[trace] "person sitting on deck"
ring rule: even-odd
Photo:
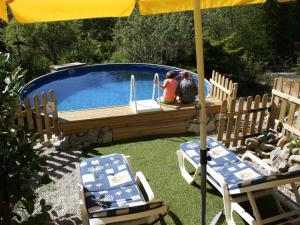
[[[176,94],[176,92],[178,84],[176,80],[175,79],[176,73],[173,71],[168,71],[166,75],[166,78],[161,86],[161,83],[160,86],[164,91],[163,94],[163,97],[161,97],[160,102],[166,104],[171,104],[175,102]],[[158,81],[156,80],[153,81],[155,82],[153,83],[158,84]]]
[[[195,83],[191,74],[185,71],[180,73],[180,78],[181,78],[180,82],[178,86],[177,92],[177,96],[178,96],[180,101],[184,104],[188,104],[192,103],[195,99],[195,98],[198,93],[197,87]]]

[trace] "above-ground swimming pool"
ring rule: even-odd
[[[93,65],[67,69],[56,72],[50,73],[35,79],[28,83],[21,91],[22,96],[23,98],[27,96],[32,100],[34,95],[39,95],[43,92],[48,92],[52,89],[55,91],[57,100],[58,111],[77,110],[82,109],[123,105],[129,105],[130,85],[130,80],[132,73],[135,77],[136,83],[136,99],[139,100],[150,99],[152,95],[154,73],[159,73],[161,84],[165,78],[165,74],[170,70],[174,70],[178,74],[180,69],[172,67],[159,65],[147,64],[104,64],[102,65]],[[209,93],[210,83],[205,79],[205,91],[206,95]],[[193,74],[196,84],[198,79],[196,74]]]

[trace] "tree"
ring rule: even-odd
[[[300,40],[300,1],[298,0],[295,2],[280,4],[273,0],[271,0],[264,6],[265,14],[265,18],[267,26],[267,33],[270,38],[269,43],[270,48],[273,50],[272,55],[273,64],[278,64],[282,66],[288,66],[295,61],[297,57],[293,54],[294,50],[294,43]]]
[[[194,60],[192,56],[194,52],[193,23],[193,18],[190,12],[157,15],[149,16],[142,16],[137,13],[139,12],[134,12],[132,16],[128,18],[119,19],[116,25],[115,32],[116,52],[112,60],[118,60],[130,62],[143,62],[163,64],[170,64],[177,65],[182,63],[189,64],[193,64]]]

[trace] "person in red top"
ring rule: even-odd
[[[164,90],[163,95],[164,96],[160,98],[161,103],[167,104],[171,104],[175,102],[176,96],[176,92],[178,84],[176,80],[175,81],[176,73],[173,71],[168,71],[166,75],[166,79],[164,81],[162,85],[160,83],[160,87]],[[158,84],[158,81],[157,80],[153,81],[157,84]]]

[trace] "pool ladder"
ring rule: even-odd
[[[133,103],[134,101],[135,107],[136,112],[138,107],[137,104],[138,104],[136,98],[136,85],[135,76],[133,75],[131,75],[130,90],[130,95],[129,104]],[[153,81],[152,97],[152,100],[156,101],[155,98],[155,92],[157,86],[158,99],[157,101],[160,106],[160,92],[159,81],[159,77],[158,73],[155,73]],[[157,85],[154,81],[157,80]]]

